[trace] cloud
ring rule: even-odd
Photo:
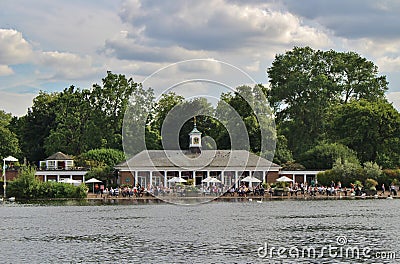
[[[399,72],[400,70],[400,56],[395,57],[391,57],[386,56],[378,58],[377,63],[379,65],[379,69],[384,72]]]
[[[251,6],[218,0],[212,1],[186,1],[160,2],[131,0],[124,2],[120,12],[121,19],[131,27],[122,34],[115,38],[106,40],[104,50],[106,54],[122,59],[127,59],[157,62],[174,61],[186,59],[211,57],[212,52],[222,53],[247,52],[258,50],[263,46],[274,45],[287,46],[300,45],[327,46],[330,42],[329,36],[323,30],[305,25],[295,16],[288,12],[276,10],[273,4],[260,4]]]
[[[62,52],[42,52],[39,57],[39,63],[47,68],[51,69],[51,73],[50,77],[45,77],[48,78],[75,79],[80,79],[92,75],[93,73],[97,73],[100,69],[93,66],[92,64],[92,60],[90,56],[78,56],[77,54]]]
[[[299,1],[284,0],[282,1],[288,10],[295,15],[298,15],[309,20],[315,21],[333,32],[337,36],[344,37],[349,39],[368,38],[391,39],[399,37],[399,28],[400,18],[398,15],[400,12],[400,5],[399,1],[393,0],[380,1],[370,0],[356,0],[350,1],[346,0],[326,1],[317,0]]]
[[[11,93],[0,91],[0,100],[1,110],[3,110],[8,113],[11,113],[16,116],[22,116],[26,114],[28,109],[28,108],[32,106],[33,98],[37,95],[35,94],[21,94]]]
[[[32,48],[30,44],[22,37],[22,33],[12,29],[0,29],[0,64],[7,65],[23,63],[29,62],[32,58]]]
[[[0,76],[4,76],[11,75],[15,72],[7,65],[0,65]]]
[[[400,112],[400,92],[390,92],[392,93],[388,93],[386,96],[389,102],[392,102],[394,107]]]

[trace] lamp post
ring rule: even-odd
[[[19,160],[11,156],[9,156],[3,159],[3,177],[4,179],[3,192],[4,190],[3,199],[7,198],[6,197],[6,171],[5,173],[6,167],[6,161],[9,162],[16,162]]]

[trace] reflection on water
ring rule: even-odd
[[[265,244],[275,247],[300,247],[309,246],[320,248],[330,245],[337,245],[337,236],[346,236],[348,246],[368,247],[395,252],[400,257],[399,234],[400,200],[351,200],[297,201],[246,202],[216,202],[194,206],[178,206],[167,204],[157,204],[117,206],[54,206],[0,205],[0,263],[19,263],[27,261],[34,263],[94,263],[103,262],[184,263],[380,263],[398,263],[400,259],[394,260],[353,259],[324,256],[318,259],[312,258],[263,258],[259,258],[257,250]]]

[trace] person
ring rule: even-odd
[[[390,190],[391,195],[393,192],[393,196],[397,196],[397,193],[395,185],[392,183]]]
[[[380,194],[384,195],[385,191],[385,184],[382,184],[382,193]]]

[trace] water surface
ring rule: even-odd
[[[246,202],[215,202],[194,206],[180,206],[165,204],[84,206],[0,205],[0,263],[135,263],[139,262],[146,263],[399,263],[400,259],[399,231],[400,209],[400,200],[321,200],[316,201],[292,200],[284,201]],[[278,256],[275,251],[272,255],[263,256],[264,250],[258,250],[268,244],[268,249],[275,247],[292,248],[310,247],[315,248],[319,253],[323,247],[338,246],[337,238],[346,239],[342,247],[357,247],[361,250],[369,246],[375,251],[395,252],[397,259],[382,259],[350,258],[346,256],[332,256],[326,252],[321,256],[296,256],[285,254]]]

